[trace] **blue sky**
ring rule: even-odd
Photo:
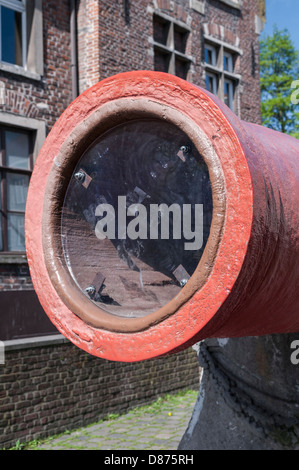
[[[277,24],[278,28],[282,29],[286,28],[290,32],[291,38],[297,50],[299,51],[299,0],[266,0],[266,16],[267,20],[264,32],[263,32],[261,37],[264,37],[265,34],[272,34],[274,24]]]

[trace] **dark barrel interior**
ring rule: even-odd
[[[213,209],[211,185],[207,165],[187,135],[174,125],[161,119],[141,119],[118,125],[96,139],[79,160],[68,186],[63,205],[61,220],[61,232],[64,261],[75,282],[90,300],[109,313],[125,317],[141,317],[159,309],[177,296],[197,267],[209,236]]]

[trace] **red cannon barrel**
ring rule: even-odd
[[[64,112],[48,136],[37,159],[29,188],[26,216],[26,248],[32,280],[42,306],[57,329],[79,347],[91,354],[114,361],[138,361],[178,351],[208,337],[242,337],[299,331],[298,249],[299,221],[298,201],[299,143],[296,139],[259,126],[241,121],[218,99],[204,90],[174,76],[157,72],[139,71],[120,74],[100,82],[83,93]]]

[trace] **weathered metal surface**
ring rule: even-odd
[[[205,91],[174,76],[156,72],[133,72],[118,75],[103,81],[88,90],[72,103],[57,122],[47,139],[38,157],[30,184],[26,214],[26,248],[32,279],[41,303],[52,321],[61,332],[79,347],[97,356],[118,361],[137,361],[177,351],[207,337],[230,337],[294,332],[299,330],[298,247],[299,214],[297,209],[299,144],[297,140],[262,127],[240,121],[224,104]],[[63,196],[79,155],[102,133],[124,121],[150,116],[172,122],[188,135],[208,165],[213,197],[213,216],[209,239],[197,268],[181,291],[162,308],[142,318],[120,318],[103,311],[99,314],[70,278],[64,263],[57,229]],[[101,326],[94,326],[99,320]]]
[[[199,344],[199,362],[203,370],[198,398],[189,424],[179,446],[179,450],[299,450],[299,391],[298,387],[299,377],[298,364],[293,364],[291,360],[292,349],[290,347],[293,341],[298,339],[298,334],[280,334],[255,337],[216,339],[207,339]]]

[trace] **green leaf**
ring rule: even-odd
[[[299,79],[299,54],[296,50],[287,29],[281,30],[274,26],[272,35],[260,39],[260,74],[261,96],[261,105],[262,123],[266,126],[279,131],[287,133],[298,138],[299,130],[299,105],[290,97],[295,96],[294,92],[299,95],[293,87],[293,82]]]

